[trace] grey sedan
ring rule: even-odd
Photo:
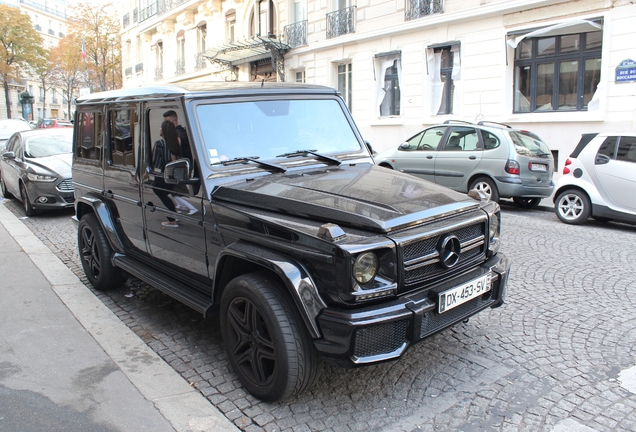
[[[3,196],[8,197],[13,196],[22,201],[26,215],[31,217],[39,210],[72,208],[74,204],[74,192],[71,175],[72,153],[72,141],[73,129],[52,129],[30,130],[13,134],[8,141],[6,148],[0,156],[0,185]]]

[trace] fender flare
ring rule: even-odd
[[[315,283],[301,264],[280,253],[252,244],[241,241],[237,241],[223,250],[217,258],[215,267],[213,296],[217,297],[217,291],[225,287],[220,287],[223,272],[220,264],[229,256],[251,262],[272,272],[278,276],[293,299],[312,337],[317,338],[322,337],[317,323],[317,318],[321,311],[327,307],[319,295]]]
[[[75,208],[76,210],[76,217],[78,221],[81,220],[82,216],[89,212],[84,208],[87,206],[91,208],[93,213],[95,214],[112,248],[115,252],[124,253],[123,243],[116,229],[116,220],[112,212],[104,201],[98,198],[89,196],[82,196],[76,200]]]

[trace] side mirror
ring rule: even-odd
[[[8,160],[14,160],[15,158],[15,154],[13,151],[9,151],[2,154],[2,157]]]
[[[365,141],[365,144],[372,156],[375,155],[377,155],[377,152],[374,151],[370,143],[371,142]]]
[[[400,150],[409,150],[410,148],[410,144],[408,142],[404,142],[400,144],[399,147]]]
[[[190,162],[186,159],[178,159],[180,160],[173,161],[165,165],[164,170],[164,181],[168,184],[182,185],[180,184],[188,185],[197,184],[200,180],[197,178],[189,178],[190,168]]]

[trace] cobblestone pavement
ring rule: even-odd
[[[94,292],[115,314],[239,427],[247,431],[487,431],[636,431],[636,396],[624,387],[622,371],[636,365],[636,227],[610,223],[603,224],[592,221],[585,226],[569,226],[559,222],[553,213],[503,207],[503,250],[513,261],[507,304],[502,308],[485,311],[470,320],[413,347],[400,361],[348,371],[323,364],[321,378],[311,390],[283,403],[264,403],[246,394],[228,365],[216,320],[203,320],[199,315],[139,281],[129,280],[123,288],[108,293]],[[85,282],[76,251],[76,229],[70,219],[72,212],[46,213],[22,221]],[[24,214],[16,200],[2,201],[20,218]]]

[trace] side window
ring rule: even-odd
[[[404,151],[413,151],[418,149],[418,146],[423,136],[424,132],[422,132],[407,140],[408,146],[401,146],[397,149]]]
[[[130,108],[109,110],[109,138],[110,144],[109,148],[110,154],[110,159],[114,165],[123,166],[134,168],[136,165],[136,159],[139,131],[138,118],[136,109],[133,107]]]
[[[14,150],[15,157],[16,159],[21,160],[23,159],[23,151],[22,144],[20,140],[16,140],[15,146],[13,152]]]
[[[620,138],[618,150],[616,158],[618,160],[627,162],[636,163],[636,137],[628,136],[624,136]]]
[[[102,125],[101,118],[101,113],[97,112],[81,112],[78,117],[78,130],[77,134],[78,138],[75,144],[75,157],[77,158],[101,161],[102,138],[101,129]]]
[[[597,155],[604,155],[612,159],[614,158],[614,154],[617,140],[617,137],[608,137],[603,143],[600,147],[597,153]]]
[[[443,150],[448,151],[470,151],[481,150],[479,147],[479,141],[477,133],[474,128],[466,127],[453,127],[447,143]]]
[[[435,127],[424,131],[423,135],[418,147],[418,150],[428,151],[433,150],[437,150],[445,131],[446,131],[446,127]]]
[[[497,137],[497,136],[487,131],[483,130],[481,132],[485,150],[489,150],[497,148],[500,146],[500,141]]]
[[[15,151],[13,150],[18,139],[15,135],[14,137],[11,138],[6,146],[6,151]]]

